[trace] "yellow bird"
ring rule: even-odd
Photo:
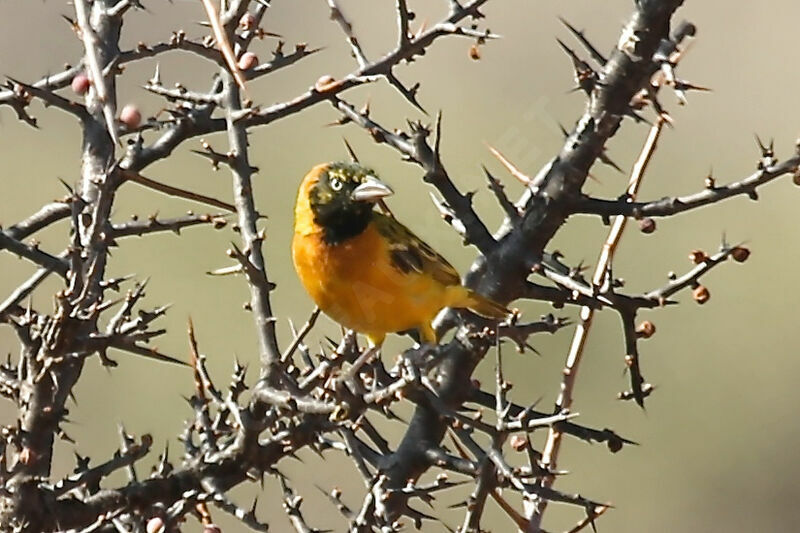
[[[459,274],[450,263],[398,221],[373,209],[376,202],[392,194],[392,189],[378,179],[371,169],[352,163],[335,162],[320,164],[311,169],[301,183],[295,207],[292,255],[295,268],[304,287],[323,312],[345,327],[366,335],[373,345],[381,345],[387,333],[417,330],[422,342],[437,343],[437,336],[430,324],[444,307],[467,308],[486,317],[500,319],[510,314],[505,307],[461,285]]]

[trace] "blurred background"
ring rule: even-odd
[[[705,531],[794,531],[800,518],[800,475],[796,337],[796,267],[800,254],[798,200],[800,193],[787,177],[761,189],[758,203],[743,197],[658,223],[657,232],[646,236],[630,227],[613,268],[634,294],[665,284],[668,272],[689,270],[688,252],[696,247],[713,254],[723,238],[745,243],[754,251],[748,263],[723,265],[704,279],[712,298],[702,307],[680,293],[681,305],[643,315],[657,325],[657,335],[641,344],[645,377],[658,387],[643,410],[615,398],[628,385],[620,327],[615,313],[598,314],[575,395],[581,424],[610,428],[641,444],[611,455],[606,448],[567,439],[558,467],[571,471],[555,487],[616,506],[597,522],[601,531],[630,532]],[[630,0],[489,1],[482,24],[504,37],[481,48],[481,60],[468,57],[472,40],[453,37],[439,41],[421,58],[395,72],[408,86],[420,80],[419,101],[432,113],[443,111],[443,159],[461,190],[477,190],[476,207],[493,228],[502,218],[481,176],[482,163],[504,179],[511,194],[522,191],[485,149],[488,142],[532,175],[562,146],[559,123],[570,129],[583,110],[583,94],[566,92],[573,86],[571,63],[555,44],[557,36],[579,51],[580,47],[556,18],[562,16],[581,29],[603,54],[611,51],[632,8]],[[778,158],[788,157],[798,135],[798,49],[794,40],[800,4],[790,1],[736,3],[689,0],[676,16],[698,24],[694,46],[678,68],[679,77],[713,89],[712,93],[692,93],[685,108],[666,90],[660,97],[676,121],[664,134],[639,198],[652,199],[698,191],[710,169],[721,184],[753,173],[759,155],[753,135],[774,139]],[[313,307],[294,275],[289,254],[292,208],[299,179],[315,163],[346,158],[341,137],[345,135],[363,161],[377,168],[397,193],[390,203],[396,215],[465,272],[475,255],[439,217],[417,167],[402,163],[394,150],[376,145],[356,126],[325,127],[340,117],[328,104],[253,131],[250,162],[260,168],[255,184],[259,211],[267,214],[265,247],[282,344],[289,341],[288,319],[302,324]],[[187,359],[186,322],[192,316],[200,345],[220,386],[227,383],[235,358],[251,365],[251,383],[258,371],[251,316],[241,308],[248,294],[242,278],[209,278],[204,272],[231,264],[224,251],[239,238],[229,229],[200,228],[126,241],[115,250],[108,274],[150,278],[146,307],[174,304],[160,324],[170,332],[155,343],[169,355]],[[192,394],[189,370],[111,353],[121,365],[110,373],[94,358],[86,366],[66,430],[80,445],[59,444],[56,474],[66,474],[74,467],[72,451],[101,460],[118,448],[117,422],[136,434],[151,433],[177,457],[182,446],[175,439],[190,411],[183,397]],[[39,131],[20,123],[10,108],[0,107],[0,224],[9,225],[31,214],[42,204],[66,194],[59,178],[73,184],[78,178],[81,138],[73,118],[37,103],[30,108],[39,121]],[[329,19],[326,1],[273,2],[263,28],[281,35],[290,50],[298,42],[325,49],[295,66],[248,85],[257,104],[270,105],[305,91],[320,75],[344,76],[356,67],[338,26]],[[0,1],[0,73],[30,82],[78,61],[82,47],[60,15],[73,15],[67,1]],[[305,496],[305,515],[313,526],[344,531],[345,523],[309,481],[326,490],[339,485],[348,504],[358,508],[363,490],[349,463],[329,451],[326,462],[306,452],[278,466]],[[514,401],[553,404],[572,331],[568,328],[553,336],[532,338],[540,356],[505,350]],[[205,35],[201,2],[149,0],[146,11],[130,14],[123,31],[123,47],[167,41],[172,31],[183,29],[191,39]],[[230,175],[188,152],[200,148],[200,138],[185,142],[169,160],[145,169],[148,177],[224,199],[231,197]],[[396,37],[393,1],[341,0],[370,60],[393,48]],[[404,127],[406,118],[428,120],[381,81],[346,93],[344,98],[359,107],[369,100],[373,118],[389,128]],[[575,217],[561,231],[550,248],[560,248],[569,263],[594,263],[607,230],[597,218]],[[114,220],[153,214],[175,216],[204,207],[167,198],[129,183],[117,198]],[[195,57],[177,52],[159,57],[163,84],[206,90],[214,68]],[[158,113],[164,104],[140,88],[156,69],[150,60],[128,65],[119,84],[119,106],[136,102],[147,117]],[[643,142],[648,126],[627,121],[607,152],[627,172]],[[0,253],[0,299],[34,271],[31,264]],[[614,198],[625,189],[627,177],[599,164],[586,192]],[[267,483],[258,510],[275,531],[286,531],[277,483]],[[583,516],[580,510],[551,504],[544,525],[550,531],[566,530]],[[412,27],[444,17],[448,2],[409,2],[417,17]],[[63,223],[36,236],[44,249],[57,254],[66,244],[67,226]],[[467,492],[444,493],[435,505],[452,528],[461,523],[461,510],[446,510]],[[512,531],[513,525],[490,502],[483,526],[490,531]],[[34,293],[33,306],[48,311],[58,284],[54,278]],[[0,328],[0,355],[17,352],[17,344],[10,328]],[[311,339],[313,345],[339,328],[324,318]],[[520,303],[529,319],[554,310],[543,304]],[[276,39],[264,39],[251,48],[268,61]],[[397,337],[384,349],[386,359],[411,342]],[[244,486],[233,493],[246,508],[256,491]],[[0,424],[13,423],[14,410],[0,403]],[[492,364],[485,362],[476,377],[491,384]],[[206,138],[216,150],[228,150],[224,136]],[[242,529],[215,511],[226,532]],[[403,427],[386,425],[397,438]],[[575,318],[574,308],[556,314]]]

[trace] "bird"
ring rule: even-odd
[[[294,211],[294,225],[291,249],[294,266],[302,284],[321,311],[344,327],[365,335],[372,346],[381,346],[387,334],[416,331],[421,343],[437,344],[438,338],[431,322],[444,307],[465,308],[490,319],[502,319],[511,313],[504,306],[462,285],[458,272],[447,260],[396,219],[375,209],[375,205],[394,193],[371,169],[358,163],[330,162],[316,165],[305,176],[300,185]]]

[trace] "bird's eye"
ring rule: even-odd
[[[343,183],[337,178],[331,178],[329,182],[330,186],[333,191],[339,191],[343,188]]]

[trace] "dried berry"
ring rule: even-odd
[[[137,106],[133,104],[127,104],[121,109],[119,120],[130,130],[136,129],[141,123],[142,116]]]
[[[479,47],[477,44],[474,44],[470,47],[469,52],[469,57],[474,60],[478,60],[481,59],[481,55]]]
[[[656,224],[655,220],[649,217],[639,220],[639,228],[642,233],[648,234],[653,233],[656,229]]]
[[[745,261],[749,258],[750,252],[748,248],[740,246],[736,246],[731,252],[731,257],[737,262],[741,263]]]
[[[323,75],[316,81],[314,85],[314,89],[319,92],[323,92],[329,89],[335,82],[335,78],[329,75]]]
[[[611,437],[607,442],[607,447],[612,453],[616,453],[622,449],[623,443],[621,439],[617,437]]]
[[[239,59],[237,64],[240,70],[247,71],[255,67],[259,64],[259,60],[256,54],[252,52],[245,52]]]
[[[695,264],[701,264],[708,260],[708,256],[703,250],[695,250],[691,251],[689,255],[689,259]]]
[[[654,324],[650,321],[644,321],[636,328],[636,332],[638,336],[645,339],[649,338],[656,332],[656,328]]]
[[[710,298],[710,292],[706,287],[702,285],[698,285],[693,291],[692,295],[695,301],[699,304],[703,304],[707,302]]]
[[[90,81],[88,77],[84,72],[80,72],[74,76],[71,82],[71,87],[74,92],[79,95],[83,95],[89,90],[90,86]]]

